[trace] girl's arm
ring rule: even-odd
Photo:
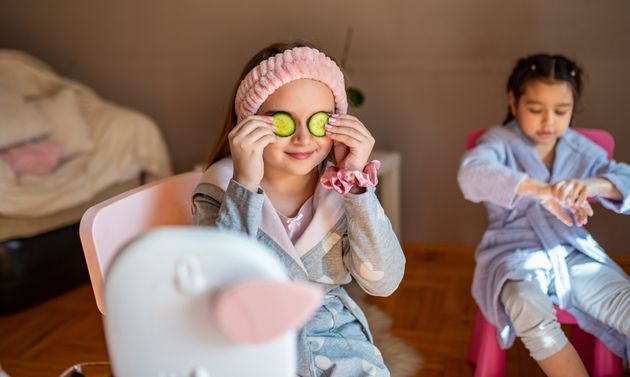
[[[194,220],[197,225],[206,225],[215,226],[219,228],[241,232],[256,238],[261,219],[264,196],[258,187],[264,174],[264,164],[262,156],[265,147],[276,142],[272,117],[253,115],[246,118],[234,127],[228,135],[231,156],[233,163],[233,177],[228,184],[225,193],[218,187],[209,183],[200,183],[193,194],[193,206]]]
[[[583,201],[573,200],[569,202],[561,200],[555,191],[556,186],[530,178],[525,178],[517,190],[518,195],[532,197],[539,201],[544,208],[551,213],[568,226],[572,226],[574,222],[573,218],[564,210],[569,210],[575,217],[575,222],[579,227],[584,225],[588,222],[588,218],[594,214],[585,196]]]
[[[374,188],[368,188],[365,193],[358,195],[349,194],[344,196],[347,224],[347,239],[344,238],[344,264],[359,284],[367,293],[377,296],[388,296],[397,288],[404,274],[405,262],[405,257],[389,220],[385,214],[376,196]]]
[[[506,208],[512,208],[515,204],[519,194],[519,188],[528,175],[513,169],[505,165],[508,158],[507,145],[503,140],[489,135],[490,131],[484,135],[476,147],[465,154],[461,162],[458,173],[458,182],[466,199],[475,202],[488,202]]]
[[[612,160],[608,160],[605,158],[599,158],[594,165],[592,177],[585,180],[589,192],[589,196],[595,195],[602,204],[602,205],[618,213],[630,214],[630,165]]]
[[[623,199],[623,195],[611,181],[605,178],[591,178],[584,181],[587,187],[590,194],[594,196],[598,196],[602,198],[609,199],[615,201],[620,201]]]
[[[630,165],[608,160],[606,155],[603,152],[598,154],[588,160],[589,165],[588,169],[584,172],[581,179],[568,179],[560,181],[554,184],[552,188],[553,194],[556,199],[565,205],[587,203],[586,199],[589,197],[596,197],[606,207],[616,212],[630,214]]]
[[[231,180],[225,192],[218,187],[208,183],[202,183],[198,185],[193,194],[193,207],[194,223],[197,225],[205,225],[243,233],[255,238],[260,225],[264,200],[264,196],[260,190],[255,193],[247,189],[234,180]]]

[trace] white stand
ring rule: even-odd
[[[369,160],[380,160],[382,164],[378,174],[379,179],[379,183],[377,187],[377,194],[384,210],[391,222],[393,229],[400,240],[401,234],[401,203],[400,180],[401,158],[400,152],[379,150],[374,150]]]

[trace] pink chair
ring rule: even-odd
[[[88,209],[82,217],[80,225],[80,236],[96,301],[98,307],[101,313],[105,313],[103,302],[103,285],[105,273],[115,254],[126,244],[141,233],[158,226],[192,224],[191,196],[194,189],[201,179],[202,172],[187,172],[147,184],[116,196],[100,203]]]
[[[572,325],[571,341],[582,359],[589,373],[596,377],[611,377],[624,375],[622,360],[608,349],[601,341],[580,329],[574,316],[554,305],[557,313],[558,321],[562,324]],[[480,310],[477,311],[469,354],[469,361],[476,366],[475,377],[504,377],[506,368],[505,351],[500,348],[496,328],[486,320]],[[611,134],[604,130],[590,129],[574,129],[602,147],[608,152],[608,157],[612,158],[614,147],[614,140]],[[485,133],[487,129],[477,129],[469,133],[466,140],[466,149],[474,148],[479,138]]]

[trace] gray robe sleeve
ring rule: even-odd
[[[527,173],[520,172],[505,166],[508,158],[508,143],[499,136],[500,132],[489,131],[481,138],[479,143],[476,147],[465,154],[460,165],[458,173],[458,183],[466,199],[475,202],[488,202],[506,208],[513,208],[518,198],[517,191],[522,181],[528,177]]]
[[[367,293],[377,296],[387,296],[395,291],[403,277],[405,265],[405,257],[389,220],[385,214],[375,194],[375,188],[369,188],[365,193],[357,195],[350,194],[344,195],[344,200],[347,223],[347,240],[344,244],[344,263],[357,282]]]
[[[202,183],[198,185],[193,194],[193,205],[194,223],[197,225],[208,225],[223,229],[235,231],[247,234],[254,239],[257,235],[262,215],[262,208],[264,201],[264,196],[260,190],[256,193],[250,191],[239,184],[235,181],[231,180],[225,192],[218,187],[208,183]]]

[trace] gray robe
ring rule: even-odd
[[[567,226],[546,210],[534,198],[518,196],[516,192],[522,180],[528,177],[551,183],[570,178],[581,179],[593,177],[603,177],[611,181],[622,194],[623,200],[618,202],[597,198],[603,206],[618,213],[630,214],[630,165],[608,160],[606,151],[585,137],[569,128],[558,141],[554,163],[550,172],[539,157],[533,145],[523,133],[517,123],[514,121],[503,127],[494,127],[481,137],[476,147],[464,155],[458,174],[458,181],[466,199],[476,202],[483,202],[487,208],[489,225],[476,251],[476,266],[473,283],[472,293],[486,319],[495,325],[504,348],[511,347],[515,334],[499,298],[500,291],[507,280],[522,280],[535,277],[535,270],[542,267],[535,257],[536,251],[545,250],[553,267],[555,294],[551,295],[554,302],[575,316],[581,328],[602,340],[617,355],[627,358],[629,338],[589,316],[571,304],[571,288],[565,258],[571,251],[581,252],[585,261],[593,260],[611,266],[627,277],[621,268],[613,262],[601,247],[582,226]]]
[[[340,195],[319,185],[314,195],[314,213],[312,221],[294,245],[290,240],[272,204],[262,191],[251,192],[232,180],[233,166],[231,159],[223,159],[210,167],[193,195],[195,223],[244,233],[269,247],[284,264],[291,279],[308,281],[320,285],[326,293],[323,305],[301,331],[298,338],[299,374],[303,376],[389,376],[379,351],[374,347],[365,316],[357,305],[341,287],[354,279],[369,295],[388,296],[398,287],[404,273],[405,257],[389,221],[378,201],[373,188],[360,195]]]

